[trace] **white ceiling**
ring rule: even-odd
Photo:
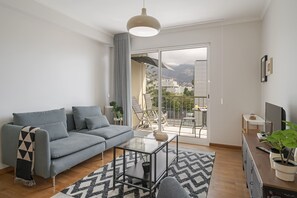
[[[270,0],[146,0],[147,14],[156,18],[160,21],[162,28],[172,28],[182,26],[188,26],[197,24],[223,20],[227,22],[254,20],[261,19]],[[34,0],[39,3],[87,25],[99,30],[107,32],[111,34],[126,32],[126,23],[132,16],[139,15],[142,7],[142,0]]]

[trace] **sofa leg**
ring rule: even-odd
[[[103,162],[104,158],[104,152],[102,152],[101,155],[102,156],[101,159]]]
[[[55,176],[53,176],[52,179],[52,187],[55,187]]]
[[[14,171],[13,182],[16,183],[16,167],[14,167]]]

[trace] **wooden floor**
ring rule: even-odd
[[[198,149],[202,151],[212,151],[216,152],[214,168],[212,173],[211,182],[208,194],[208,198],[228,198],[232,197],[243,198],[248,198],[249,196],[246,186],[244,174],[242,168],[242,159],[241,150],[228,148],[199,146],[180,143],[180,148],[185,148]],[[104,159],[101,161],[101,155],[96,156],[87,161],[76,166],[60,174],[56,178],[56,187],[53,189],[51,179],[46,180],[39,177],[35,177],[37,185],[31,188],[22,186],[21,184],[13,184],[13,171],[8,172],[0,175],[0,197],[11,198],[25,197],[36,198],[50,197],[76,181],[97,169],[112,160],[112,150],[104,151]]]

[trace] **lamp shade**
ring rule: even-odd
[[[127,24],[127,28],[130,34],[141,37],[149,37],[157,35],[160,31],[161,26],[158,20],[153,17],[147,15],[146,12],[146,8],[142,8],[142,12],[141,15],[139,15],[135,16],[130,19],[129,20]]]

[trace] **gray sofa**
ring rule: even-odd
[[[3,125],[2,130],[2,162],[15,168],[16,164],[16,156],[18,144],[18,139],[20,131],[23,126],[31,126],[40,127],[35,134],[35,151],[34,174],[46,178],[53,178],[53,185],[55,185],[55,176],[60,173],[96,155],[102,153],[102,158],[104,151],[112,147],[128,140],[134,136],[132,129],[128,126],[110,125],[105,116],[102,115],[99,107],[93,106],[89,107],[73,107],[73,113],[66,115],[65,110],[61,109],[40,112],[18,113],[13,113],[13,123]]]

